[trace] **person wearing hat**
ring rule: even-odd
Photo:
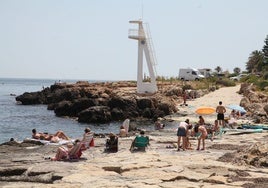
[[[179,126],[178,127],[177,133],[178,139],[178,151],[180,151],[180,143],[182,139],[182,146],[183,152],[186,148],[186,137],[188,130],[189,123],[189,119],[187,119],[183,122],[180,122]]]

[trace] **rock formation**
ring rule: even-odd
[[[256,91],[256,89],[253,84],[243,83],[241,86],[239,93],[239,94],[243,94],[244,97],[242,98],[240,102],[240,106],[244,107],[248,112],[248,115],[252,117],[255,123],[263,123],[268,122],[268,104],[267,106],[268,100],[268,96],[263,93]]]
[[[107,82],[97,83],[81,82],[81,81],[74,84],[60,83],[56,83],[47,88],[37,92],[27,92],[15,98],[19,102],[23,105],[42,104],[48,105],[48,110],[54,110],[56,116],[65,116],[77,118],[79,122],[90,123],[105,123],[113,121],[123,120],[127,118],[134,119],[140,118],[145,119],[155,120],[159,117],[163,117],[171,114],[177,111],[176,104],[179,100],[178,96],[182,90],[180,86],[176,86],[168,87],[164,86],[161,91],[154,94],[136,94],[136,84],[132,82]]]

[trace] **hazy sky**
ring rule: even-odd
[[[136,27],[128,21],[143,18],[144,22],[149,23],[150,29],[158,64],[156,70],[159,76],[177,76],[179,68],[193,67],[198,68],[210,68],[214,70],[218,65],[231,73],[236,66],[245,71],[245,65],[251,52],[263,48],[265,39],[268,34],[268,21],[267,0],[0,0],[0,77],[19,78],[85,79],[90,80],[136,80],[137,74],[137,41],[128,38],[128,30]]]

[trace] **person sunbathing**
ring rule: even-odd
[[[90,128],[85,128],[82,140],[80,141],[83,142],[84,146],[83,144],[83,150],[85,150],[91,147],[94,147],[95,143],[94,145],[94,132],[92,132]]]
[[[63,131],[58,131],[54,134],[42,133],[37,133],[36,129],[32,129],[32,138],[41,140],[45,140],[53,142],[58,142],[60,139],[69,140],[69,136],[68,138]]]
[[[123,125],[120,126],[119,136],[122,137],[127,137],[127,133]]]
[[[75,140],[74,144],[67,144],[67,147],[63,146],[61,146],[57,149],[57,153],[56,153],[55,157],[51,158],[47,158],[50,159],[53,161],[58,161],[66,159],[79,159],[81,157],[82,153],[82,144],[78,138],[77,140]]]
[[[44,133],[37,133],[36,129],[32,129],[32,138],[37,139],[41,139],[42,136],[44,136]]]

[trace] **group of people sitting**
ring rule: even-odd
[[[75,141],[71,141],[71,140],[64,132],[60,131],[58,131],[54,134],[43,133],[37,132],[35,128],[32,131],[32,138],[40,140],[44,140],[49,141],[54,143],[58,142],[59,139],[69,140],[68,144],[60,146],[57,150],[56,153],[55,157],[49,158],[51,157],[45,158],[54,161],[75,159],[79,159],[81,156],[83,151],[87,150],[89,148],[94,146],[94,134],[95,133],[91,132],[90,128],[86,128],[84,131],[83,138],[81,139],[76,139]],[[131,152],[136,151],[145,151],[145,149],[149,144],[149,137],[144,135],[145,133],[144,131],[140,131],[140,135],[137,135],[133,141],[131,145],[130,150]],[[106,140],[104,152],[117,152],[118,150],[118,136],[112,133],[110,133],[107,140]],[[119,136],[120,136],[124,137],[129,135],[123,126],[121,126]]]
[[[84,131],[83,137],[82,140],[76,139],[74,142],[74,143],[67,144],[67,148],[66,146],[61,146],[59,147],[55,156],[56,157],[51,158],[51,160],[56,161],[62,160],[65,159],[79,159],[81,156],[83,151],[84,151],[90,147],[94,146],[94,138],[93,140],[94,133],[91,132],[90,128],[86,128]]]
[[[132,141],[130,149],[131,152],[138,151],[145,151],[145,149],[149,144],[149,137],[147,136],[145,136],[145,132],[146,131],[142,130],[140,131],[140,135],[137,135],[133,141]],[[108,152],[117,152],[118,150],[118,136],[110,132],[109,137],[106,141],[106,146],[105,151]]]
[[[228,127],[233,128],[237,125],[237,120],[240,119],[245,118],[246,113],[241,112],[237,110],[235,110],[233,109],[230,114],[228,119],[227,119],[225,123]]]
[[[192,149],[189,137],[193,136],[197,136],[198,142],[196,150],[205,150],[205,140],[210,133],[212,141],[216,132],[219,131],[220,127],[216,119],[212,128],[209,133],[207,128],[203,117],[199,115],[199,122],[194,126],[190,123],[189,118],[179,124],[177,131],[178,141],[178,151],[188,149]],[[94,134],[89,128],[84,129],[83,139],[77,139],[73,142],[66,145],[60,146],[57,150],[55,157],[49,159],[55,161],[67,159],[79,159],[81,156],[83,151],[87,150],[90,147],[94,146]],[[129,135],[124,126],[120,126],[119,136],[110,132],[108,139],[106,140],[104,152],[118,152],[118,137],[124,137]],[[36,139],[45,140],[53,142],[57,142],[58,139],[70,140],[70,138],[63,133],[65,132],[59,131],[54,134],[42,133],[37,133],[36,129],[32,129],[32,138]],[[131,152],[138,151],[144,151],[149,144],[149,137],[145,135],[145,131],[141,130],[139,135],[137,135],[131,144],[130,149]],[[202,141],[202,148],[200,146]]]
[[[57,150],[55,157],[51,158],[47,158],[55,161],[67,159],[79,159],[81,156],[83,151],[94,145],[94,138],[93,140],[94,133],[91,132],[90,128],[86,128],[84,131],[83,138],[81,139],[76,139],[73,143],[71,140],[63,131],[58,131],[54,134],[42,133],[37,133],[36,129],[32,129],[32,138],[34,139],[50,141],[50,142],[55,143],[59,142],[60,139],[66,140],[70,141],[66,145],[60,146]]]

